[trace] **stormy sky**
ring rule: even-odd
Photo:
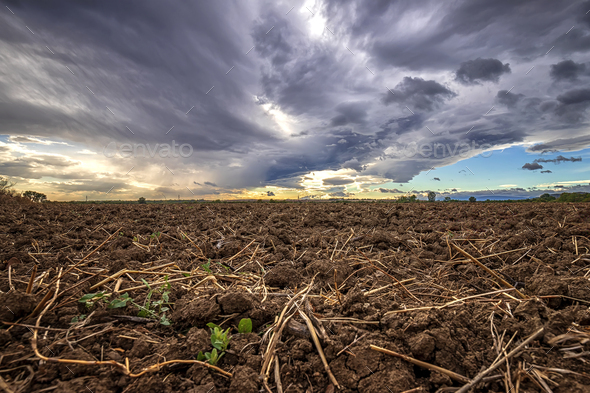
[[[590,128],[590,1],[455,1],[200,1],[175,2],[132,1],[118,2],[35,2],[3,1],[0,11],[0,174],[14,180],[20,190],[32,189],[46,193],[51,200],[166,198],[204,199],[322,197],[391,198],[407,193],[437,192],[439,196],[516,197],[537,196],[546,191],[590,191]]]

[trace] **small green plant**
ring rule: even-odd
[[[130,297],[128,293],[124,293],[123,295],[116,299],[111,300],[108,305],[108,308],[122,308],[126,307],[128,302],[129,302],[133,303],[133,299]]]
[[[72,324],[82,321],[86,318],[86,314],[82,314],[78,316],[74,316],[71,321],[71,325]]]
[[[229,335],[230,328],[224,331],[221,327],[213,323],[208,323],[207,326],[210,327],[211,333],[211,342],[213,346],[223,352],[226,350],[231,338]]]
[[[202,361],[207,361],[212,365],[216,365],[221,358],[224,354],[224,352],[218,354],[216,347],[211,352],[207,352],[203,354],[201,350],[197,356],[197,360]]]
[[[251,333],[252,331],[252,322],[250,318],[245,318],[241,319],[238,325],[238,332],[242,334],[247,333]]]
[[[99,292],[95,293],[91,293],[83,295],[77,302],[84,303],[87,308],[91,308],[94,304],[95,303],[103,299],[107,300],[106,299],[106,298],[111,295],[104,294],[104,292]]]
[[[154,238],[158,238],[162,235],[161,234],[160,232],[155,232],[153,233],[152,233],[150,237],[153,239]]]
[[[159,288],[152,288],[146,280],[142,278],[142,282],[147,286],[149,291],[143,305],[140,305],[136,303],[131,299],[133,305],[139,308],[138,316],[141,317],[159,319],[161,324],[166,326],[170,325],[170,321],[167,317],[165,312],[169,310],[169,308],[165,306],[169,304],[169,297],[171,285],[168,281],[168,277],[164,276],[165,283]],[[150,301],[155,291],[160,294],[160,300],[156,301]]]
[[[224,354],[229,344],[231,337],[229,334],[230,328],[224,330],[219,326],[213,323],[209,323],[206,325],[210,328],[211,334],[211,342],[214,348],[211,352],[204,353],[200,351],[197,356],[197,360],[202,361],[208,361],[212,365],[216,365],[221,358]]]
[[[227,272],[225,273],[229,273],[230,272],[230,268],[227,266],[218,261],[217,264]]]
[[[208,262],[206,264],[202,264],[201,266],[206,272],[211,274],[212,272],[210,268],[211,264],[211,259],[208,259]]]
[[[107,307],[113,309],[126,307],[129,303],[139,309],[138,316],[149,318],[158,319],[161,325],[170,325],[170,321],[166,315],[166,312],[169,311],[169,297],[171,286],[168,280],[168,276],[164,276],[165,284],[158,288],[152,288],[146,280],[142,279],[142,282],[147,286],[149,290],[143,305],[138,304],[126,293],[108,302]],[[84,303],[88,309],[98,302],[102,300],[106,302],[111,295],[103,292],[84,294],[78,301]],[[155,301],[151,300],[154,293],[160,293],[160,299]],[[71,322],[74,323],[74,318]]]

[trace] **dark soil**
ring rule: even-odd
[[[498,341],[509,352],[543,326],[542,335],[509,361],[509,377],[503,365],[473,390],[479,392],[505,392],[518,383],[520,392],[544,392],[540,379],[555,392],[590,392],[590,208],[589,204],[523,203],[438,203],[403,204],[377,203],[316,203],[286,204],[255,203],[137,205],[49,203],[0,205],[0,376],[12,390],[67,392],[264,392],[260,372],[269,337],[268,330],[293,295],[315,281],[309,296],[314,315],[322,322],[328,335],[321,344],[332,371],[343,392],[362,392],[451,391],[464,385],[444,375],[370,349],[370,344],[382,347],[472,378],[491,365],[498,355]],[[276,348],[283,392],[335,392],[312,339],[285,329]],[[228,378],[200,364],[171,364],[136,378],[126,375],[118,368],[107,365],[67,364],[40,360],[32,350],[31,343],[41,300],[55,289],[59,269],[63,271],[58,294],[41,319],[37,345],[43,356],[64,359],[128,362],[132,373],[169,360],[195,360],[198,353],[212,350],[208,322],[231,328],[232,340],[218,366],[233,375]],[[137,307],[107,308],[108,300],[116,298],[126,289],[163,280],[165,274],[170,282],[168,326],[160,324],[158,319],[123,319],[139,315]],[[457,245],[519,289],[528,298],[522,301],[515,291],[484,295],[505,288],[492,276],[451,247]],[[88,307],[78,301],[84,294],[100,292],[110,296]],[[143,304],[149,291],[145,286],[127,292],[139,304]],[[254,332],[238,334],[237,327],[241,318],[251,318]],[[25,294],[34,265],[37,269],[32,294]],[[273,367],[267,385],[277,392]],[[90,288],[117,273],[121,273],[95,289]],[[160,300],[156,291],[151,300]]]

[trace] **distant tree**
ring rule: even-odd
[[[431,202],[435,202],[436,198],[436,193],[432,191],[431,190],[428,194],[428,201]]]
[[[417,200],[417,196],[415,195],[411,195],[409,198],[409,202],[416,202]]]
[[[444,198],[444,202],[451,202],[451,197],[447,196],[445,197]]]
[[[556,200],[556,198],[547,193],[546,193],[542,195],[537,199],[542,202],[547,202]]]
[[[140,197],[138,200],[138,203],[141,204],[146,204],[146,199],[144,197]]]
[[[23,193],[23,197],[27,198],[34,202],[42,203],[47,201],[47,198],[45,194],[33,191],[26,191]]]
[[[558,199],[557,198],[557,202],[584,202],[590,200],[590,194],[588,193],[579,192],[576,192],[572,193],[562,193]]]
[[[7,178],[2,176],[0,176],[0,195],[12,195],[15,193],[12,189],[16,183],[12,182]]]
[[[469,196],[469,202],[475,202],[476,201],[476,197],[471,196],[470,198]]]

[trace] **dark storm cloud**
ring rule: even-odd
[[[380,188],[377,190],[382,193],[402,193],[404,192],[395,188],[392,189]]]
[[[268,196],[275,196],[274,192],[270,191],[267,191],[266,194]]]
[[[323,179],[323,184],[326,185],[344,185],[354,183],[354,179],[335,177],[331,178],[329,178]]]
[[[393,102],[409,106],[412,109],[425,110],[430,111],[443,102],[456,96],[457,94],[437,82],[433,80],[425,80],[419,77],[410,77],[406,76],[393,90],[393,94],[386,92],[382,100],[386,105]]]
[[[196,170],[205,177],[191,176],[190,182],[212,179],[222,186],[250,187],[270,185],[298,188],[302,176],[314,171],[346,169],[364,174],[383,161],[383,165],[369,174],[405,182],[436,164],[447,165],[453,161],[414,160],[388,161],[384,149],[415,137],[453,145],[464,140],[495,145],[523,142],[542,130],[557,130],[564,143],[542,140],[547,147],[578,146],[585,142],[577,138],[587,121],[587,101],[573,90],[538,93],[538,97],[558,97],[541,101],[522,84],[496,101],[511,109],[499,114],[498,107],[486,116],[494,96],[474,97],[470,85],[508,79],[509,62],[513,68],[526,66],[556,43],[544,66],[560,64],[564,51],[587,52],[589,18],[583,15],[584,4],[567,4],[544,0],[534,2],[494,1],[441,3],[437,2],[334,0],[311,6],[314,13],[324,16],[333,33],[310,34],[310,14],[296,3],[252,1],[232,3],[223,0],[216,2],[187,1],[177,5],[133,1],[111,5],[83,2],[11,3],[16,15],[0,13],[2,52],[0,64],[0,133],[23,137],[53,137],[99,149],[108,141],[131,142],[190,143],[196,153],[176,169]],[[527,76],[528,85],[541,89],[548,73],[539,77],[540,66]],[[280,125],[272,111],[282,111],[290,120]],[[384,86],[392,86],[401,79],[391,94]],[[438,134],[435,138],[425,128],[426,124]],[[37,33],[31,36],[24,23]],[[453,70],[459,83],[451,82]],[[554,88],[570,85],[554,83]],[[417,113],[410,115],[405,106]],[[573,24],[575,29],[564,35]]]
[[[366,122],[367,118],[367,110],[368,104],[364,102],[346,102],[338,105],[335,109],[339,114],[331,119],[331,126],[340,126],[345,125],[351,123],[358,124],[362,124]]]
[[[348,197],[356,195],[353,193],[351,193],[340,191],[336,192],[327,194],[331,197]]]
[[[554,163],[558,164],[562,162],[578,162],[582,161],[582,157],[572,157],[568,158],[561,155],[560,155],[554,159],[542,159],[542,158],[533,160],[536,163]]]
[[[508,107],[513,107],[525,96],[522,94],[518,94],[512,93],[506,90],[499,90],[496,96],[496,102],[497,102]]]
[[[333,49],[314,41],[307,36],[303,36],[300,28],[307,29],[306,25],[299,26],[292,20],[293,14],[288,19],[284,18],[284,14],[266,5],[259,21],[257,21],[251,36],[255,43],[256,53],[265,61],[260,68],[261,97],[274,103],[284,111],[292,115],[325,116],[328,110],[342,103],[342,94],[371,89],[367,86],[356,86],[352,84],[346,89],[341,86],[343,78],[357,79],[358,75],[349,75],[353,69],[350,62],[339,59]],[[337,125],[348,122],[345,113],[340,113],[334,121]],[[276,31],[280,38],[269,38]],[[271,26],[274,26],[272,31],[266,35]],[[352,114],[352,120],[359,119]],[[277,61],[277,54],[281,58]]]
[[[376,132],[376,137],[379,139],[384,138],[392,134],[401,135],[418,129],[423,127],[424,121],[424,117],[419,114],[414,114],[406,117],[396,118],[389,119],[386,123],[380,125],[381,131]]]
[[[522,167],[522,169],[531,170],[531,171],[534,170],[543,169],[543,166],[537,163],[525,163]]]
[[[342,168],[347,169],[352,169],[358,172],[360,172],[366,169],[366,165],[362,165],[356,158],[353,158],[347,161],[346,161],[342,164]]]
[[[51,78],[46,81],[41,73],[30,79],[29,86],[39,85],[42,92],[51,94],[52,85],[66,84],[57,91],[56,102],[75,96],[80,103],[65,113],[58,104],[39,107],[32,103],[8,99],[0,110],[8,121],[1,124],[0,132],[15,134],[26,132],[39,135],[60,135],[75,141],[85,141],[98,135],[125,140],[131,136],[126,126],[150,141],[162,140],[167,130],[175,124],[174,135],[193,145],[196,150],[225,150],[269,133],[265,128],[250,121],[243,111],[249,101],[248,96],[229,76],[221,79],[231,66],[249,62],[244,56],[246,44],[232,28],[232,20],[239,20],[240,5],[230,13],[225,5],[188,2],[179,7],[130,2],[106,8],[100,3],[74,3],[64,2],[28,4],[17,2],[12,10],[38,31],[37,35],[23,35],[22,39],[11,38],[13,51],[27,56],[33,67],[44,67]],[[203,94],[215,84],[217,97]],[[193,105],[190,116],[183,115]],[[23,25],[16,30],[27,32]],[[105,110],[108,105],[115,115]],[[54,54],[45,48],[46,42]],[[70,74],[66,65],[75,73]]]
[[[588,103],[590,100],[590,89],[586,88],[581,89],[577,89],[571,90],[567,92],[557,96],[558,101],[565,105],[573,105],[581,103]]]
[[[565,151],[575,151],[590,146],[590,136],[586,135],[578,137],[570,138],[562,138],[548,142],[542,143],[533,146],[526,150],[530,152],[535,152],[546,153],[555,152],[560,150]]]
[[[465,58],[481,58],[498,57],[508,51],[523,57],[537,54],[535,44],[543,43],[543,55],[556,39],[555,26],[566,27],[561,36],[574,24],[579,25],[578,19],[584,18],[589,6],[584,10],[585,4],[556,2],[548,0],[515,2],[508,0],[487,0],[475,2],[459,1],[441,7],[439,2],[385,1],[366,2],[359,0],[328,0],[324,4],[323,14],[339,32],[348,33],[353,44],[369,52],[377,64],[383,68],[392,66],[415,70],[430,69],[456,69]],[[404,25],[393,33],[391,29],[392,20]],[[571,43],[581,50],[584,42],[581,38]],[[457,53],[469,53],[459,60]],[[571,41],[575,28],[567,37]],[[568,52],[556,46],[555,51]]]
[[[504,64],[498,59],[488,58],[489,59],[476,58],[478,59],[466,61],[462,63],[456,73],[456,80],[461,83],[467,85],[473,85],[488,81],[498,83],[501,75],[510,73],[511,71],[510,67],[508,63]]]
[[[76,172],[73,167],[80,167],[81,162],[70,159],[66,157],[47,155],[31,155],[16,158],[10,161],[0,162],[0,173],[7,176],[20,177],[31,179],[39,179],[45,176],[49,176],[62,179],[82,179],[88,176],[88,173]]]
[[[577,63],[571,60],[566,60],[555,64],[551,65],[550,74],[551,78],[557,81],[564,80],[568,80],[573,81],[578,79],[578,77],[586,73],[587,68],[584,63]]]
[[[554,107],[554,112],[560,120],[572,124],[578,124],[587,121],[587,116],[586,111],[590,106],[590,89],[586,88],[579,89],[575,89],[567,91],[564,93],[557,96],[556,99],[559,104]]]
[[[290,36],[289,28],[284,19],[272,11],[269,11],[262,20],[257,23],[254,27],[251,35],[255,43],[255,50],[264,58],[269,58],[274,66],[279,66],[288,62],[293,55],[294,50],[289,42]],[[272,34],[268,34],[270,25],[275,32]]]

